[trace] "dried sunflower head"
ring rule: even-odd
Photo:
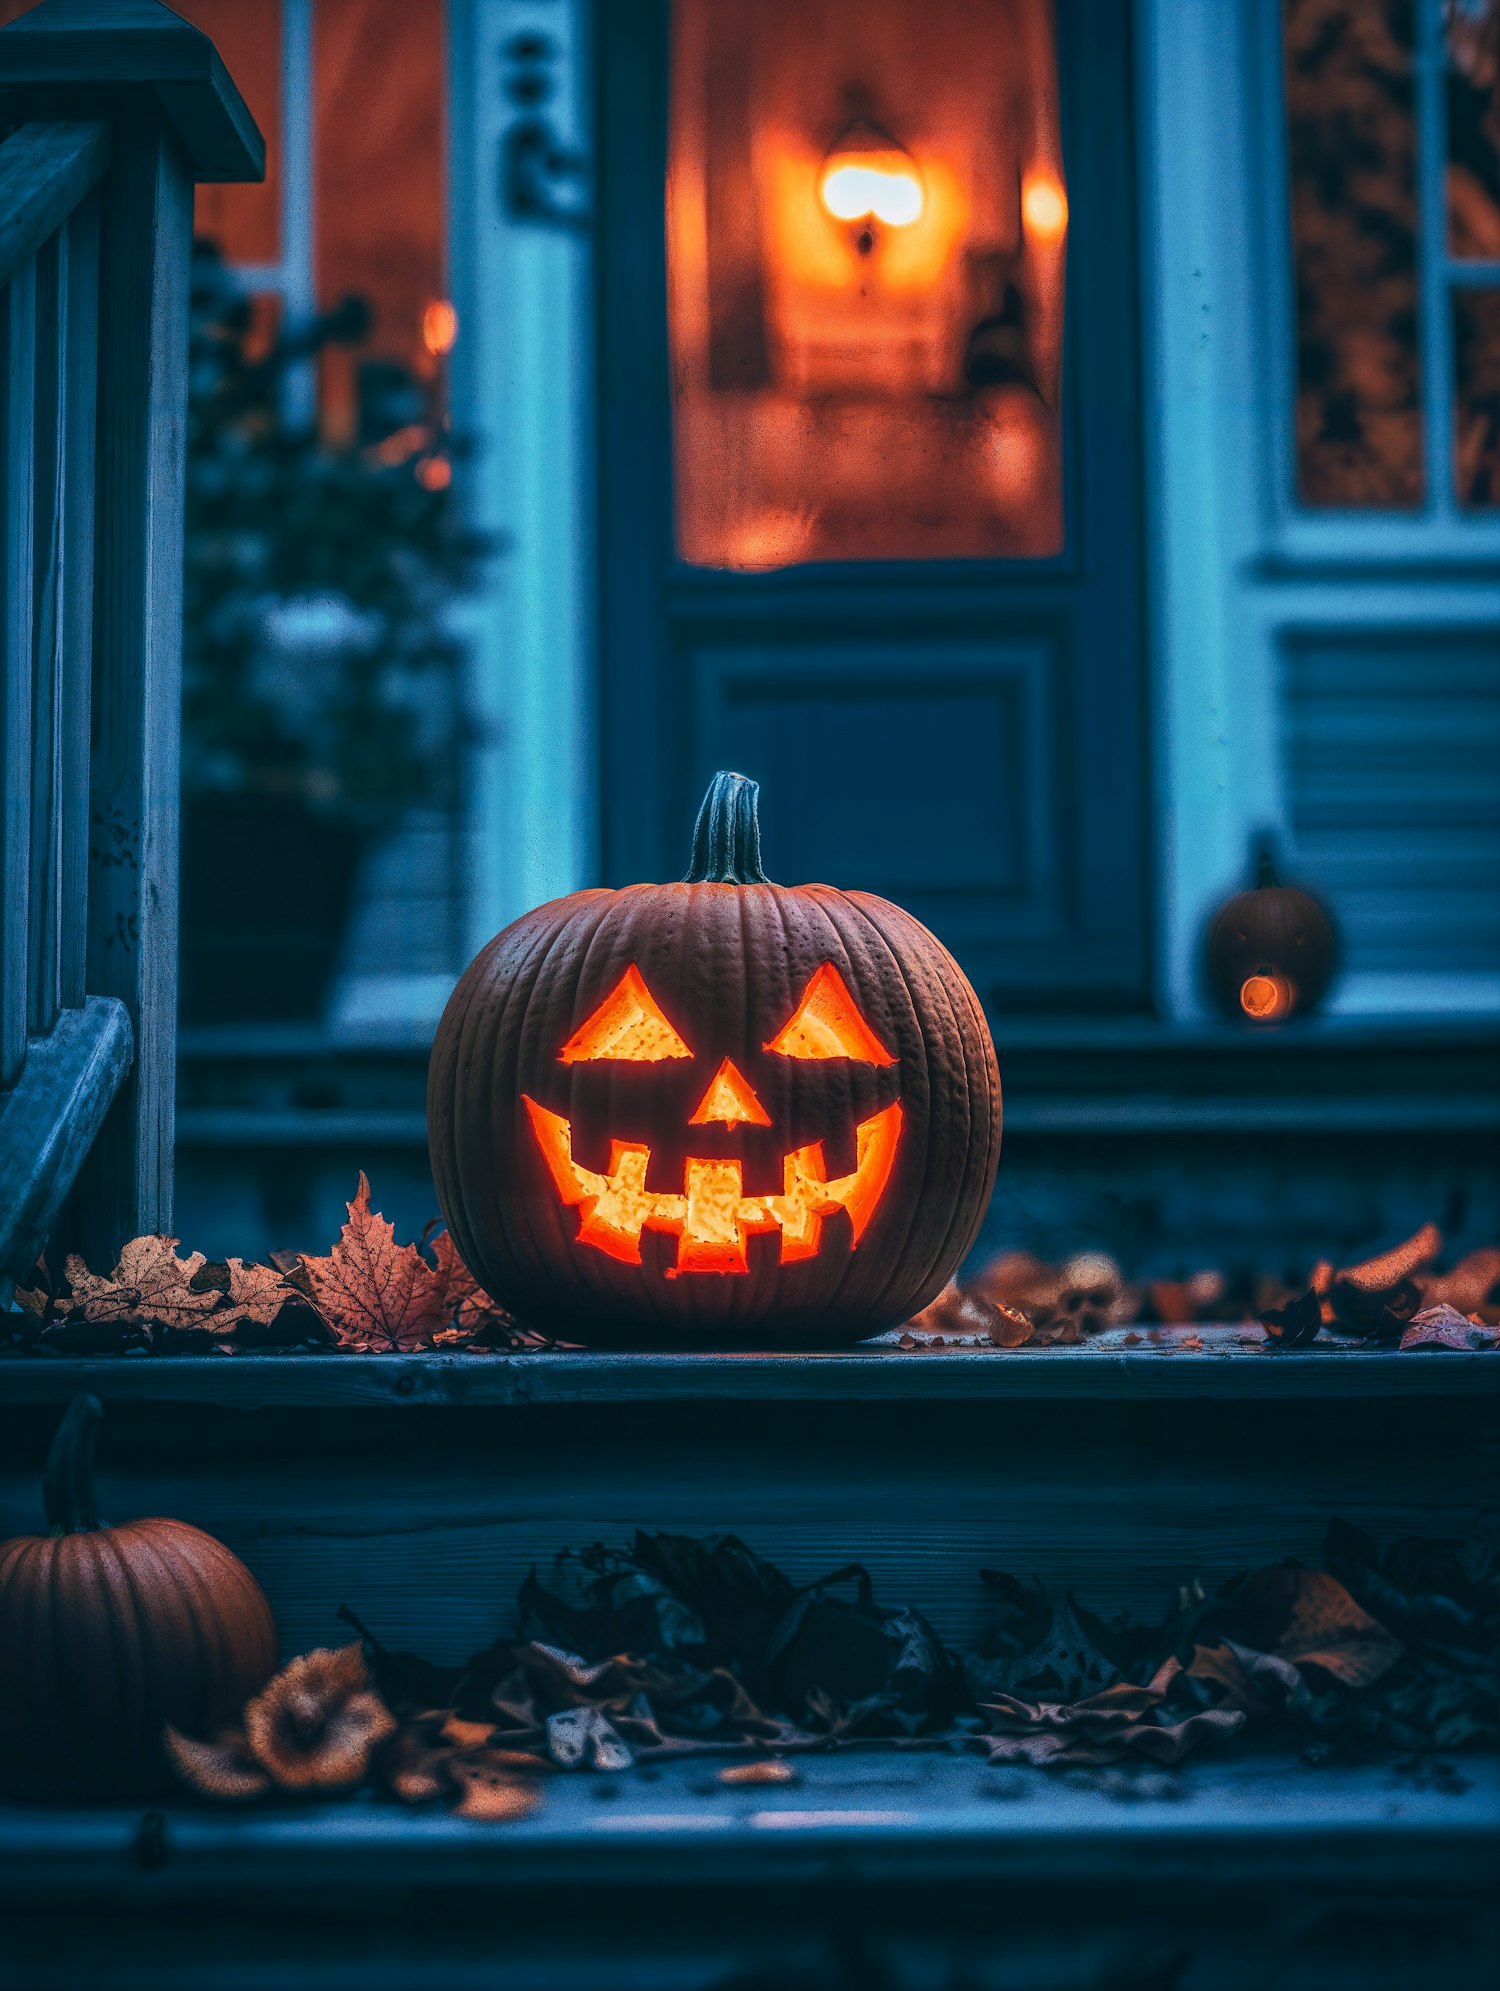
[[[245,1708],[245,1733],[250,1754],[280,1787],[291,1790],[332,1790],[352,1787],[366,1775],[375,1747],[395,1730],[395,1720],[369,1681],[360,1641],[341,1648],[316,1650],[289,1662]]]

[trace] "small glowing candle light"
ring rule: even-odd
[[[1261,1023],[1283,1020],[1292,1010],[1293,992],[1289,983],[1283,976],[1262,972],[1251,975],[1244,980],[1240,992],[1241,1007],[1248,1018]]]

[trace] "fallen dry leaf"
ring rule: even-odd
[[[1446,1273],[1425,1275],[1421,1281],[1424,1309],[1445,1304],[1466,1315],[1491,1313],[1500,1322],[1500,1249],[1482,1248],[1470,1252]]]
[[[1278,1348],[1291,1348],[1308,1345],[1318,1336],[1322,1323],[1321,1296],[1312,1287],[1308,1291],[1288,1301],[1282,1306],[1269,1308],[1260,1314],[1259,1318],[1269,1340]]]
[[[231,1257],[220,1266],[204,1265],[193,1282],[223,1297],[213,1311],[193,1323],[216,1335],[224,1335],[247,1322],[269,1327],[288,1303],[301,1297],[278,1269]]]
[[[166,1724],[163,1737],[165,1753],[174,1772],[185,1785],[201,1795],[222,1802],[249,1802],[272,1789],[272,1778],[250,1753],[244,1732],[224,1729],[208,1742],[192,1739]]]
[[[413,1244],[396,1245],[393,1226],[370,1208],[369,1180],[363,1171],[339,1241],[328,1256],[303,1256],[298,1269],[305,1291],[341,1345],[353,1349],[414,1350],[427,1342],[450,1321],[446,1282]]]
[[[1440,1304],[1425,1309],[1414,1316],[1401,1335],[1399,1347],[1402,1351],[1426,1347],[1443,1348],[1464,1352],[1494,1348],[1500,1337],[1500,1330],[1469,1318],[1450,1305]]]
[[[194,1282],[206,1263],[203,1253],[194,1252],[184,1259],[177,1256],[178,1238],[156,1235],[136,1237],[125,1246],[114,1272],[107,1277],[92,1274],[81,1257],[71,1254],[66,1261],[66,1273],[72,1296],[69,1313],[93,1324],[150,1324],[182,1329],[201,1327],[219,1303],[219,1291]]]
[[[733,1787],[744,1786],[785,1785],[796,1781],[796,1773],[792,1765],[780,1759],[758,1759],[754,1761],[722,1767],[717,1773],[717,1782]]]
[[[1069,1703],[1027,1702],[1005,1694],[981,1703],[990,1763],[1103,1766],[1135,1755],[1170,1764],[1211,1736],[1232,1734],[1244,1724],[1245,1714],[1233,1709],[1214,1709],[1191,1715],[1170,1726],[1151,1721],[1180,1667],[1176,1659],[1168,1659],[1146,1687],[1122,1682],[1084,1700]]]
[[[445,1228],[431,1242],[438,1277],[443,1282],[445,1303],[453,1328],[462,1334],[470,1334],[496,1316],[504,1316],[504,1311],[479,1284],[467,1268],[449,1232]]]
[[[1292,1661],[1224,1639],[1213,1645],[1197,1645],[1186,1671],[1190,1677],[1214,1684],[1223,1695],[1220,1704],[1254,1717],[1302,1713],[1311,1703],[1310,1691]]]
[[[453,1809],[454,1814],[472,1820],[486,1822],[511,1822],[532,1814],[542,1804],[542,1793],[535,1783],[520,1778],[506,1765],[489,1762],[482,1755],[456,1758],[447,1766],[449,1777],[461,1793]]]
[[[1325,1571],[1288,1566],[1260,1571],[1246,1585],[1241,1596],[1248,1611],[1269,1626],[1279,1621],[1282,1627],[1269,1648],[1297,1666],[1315,1665],[1349,1687],[1365,1687],[1380,1677],[1400,1658],[1404,1649],[1400,1641],[1361,1606],[1339,1580]]]

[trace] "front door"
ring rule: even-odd
[[[604,875],[612,883],[681,876],[695,803],[714,768],[733,767],[761,781],[765,866],[774,879],[866,888],[900,901],[944,938],[986,1000],[1006,1009],[1142,1005],[1147,992],[1140,470],[1128,34],[1119,0],[690,0],[615,0],[597,11],[602,811]]]

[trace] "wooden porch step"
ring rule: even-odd
[[[0,1804],[0,1899],[39,1901],[50,1895],[182,1897],[221,1887],[282,1897],[322,1891],[445,1885],[524,1890],[566,1874],[573,1885],[625,1885],[661,1890],[742,1880],[815,1885],[835,1873],[854,1884],[1062,1881],[1160,1887],[1188,1880],[1264,1888],[1316,1880],[1325,1887],[1395,1885],[1456,1892],[1491,1880],[1500,1850],[1500,1760],[1452,1758],[1441,1775],[1383,1765],[1313,1766],[1291,1755],[1228,1752],[1191,1761],[1180,1771],[1048,1772],[992,1767],[975,1756],[873,1750],[797,1759],[794,1784],[745,1788],[718,1783],[719,1758],[693,1758],[616,1773],[562,1773],[540,1779],[541,1808],[529,1818],[499,1826],[409,1811],[383,1800],[229,1811],[179,1806],[53,1810]]]
[[[1034,1400],[1404,1398],[1500,1396],[1500,1353],[1401,1353],[1349,1344],[1283,1351],[1268,1347],[1257,1328],[1235,1323],[1181,1327],[1114,1328],[1079,1346],[1005,1351],[967,1347],[903,1350],[895,1332],[853,1349],[820,1353],[613,1353],[570,1351],[454,1354],[273,1354],[16,1358],[0,1362],[0,1406],[58,1404],[85,1388],[109,1403],[209,1405],[240,1409],[702,1403],[902,1403]]]
[[[523,1822],[489,1826],[368,1803],[247,1812],[0,1810],[0,1916],[6,1924],[4,1982],[15,1991],[198,1991],[208,1980],[228,1991],[499,1991],[709,1991],[773,1985],[787,1991],[1229,1991],[1427,1991],[1482,1991],[1500,1959],[1500,1920],[1490,1887],[1500,1846],[1500,1765],[1463,1760],[1452,1777],[1417,1779],[1388,1768],[1327,1768],[1269,1755],[1196,1761],[1175,1777],[998,1771],[973,1758],[862,1754],[800,1762],[794,1786],[725,1789],[708,1758],[615,1775],[552,1776],[540,1811]]]

